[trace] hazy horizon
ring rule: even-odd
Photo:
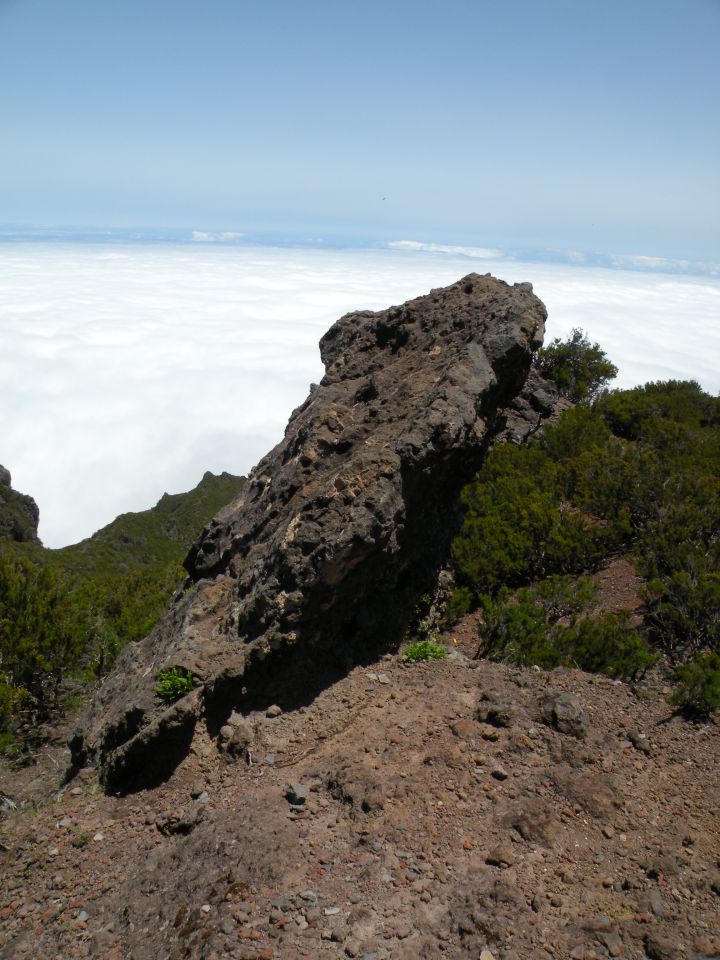
[[[539,247],[706,261],[718,260],[720,128],[714,121],[720,94],[717,52],[720,35],[720,5],[712,0],[640,0],[592,5],[557,1],[510,0],[503,4],[448,0],[440,6],[430,0],[366,1],[361,7],[314,0],[300,6],[285,0],[256,4],[211,0],[201,6],[186,0],[100,4],[92,0],[0,0],[0,115],[7,141],[0,157],[0,215],[5,222],[128,228],[142,223],[216,231],[358,236],[478,246]]]

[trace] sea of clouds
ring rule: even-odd
[[[527,263],[506,259],[496,249],[436,247],[403,240],[382,250],[324,250],[224,245],[205,233],[196,244],[5,243],[0,248],[0,461],[13,472],[13,487],[34,496],[41,509],[40,534],[47,546],[56,547],[85,538],[122,512],[148,508],[164,493],[191,489],[206,470],[245,473],[280,439],[289,415],[323,374],[316,343],[333,321],[350,309],[380,309],[454,281],[471,271],[490,272],[510,282],[529,280],[550,311],[546,341],[579,326],[600,343],[621,371],[616,385],[631,386],[651,379],[694,378],[714,394],[720,389],[720,280],[577,265]]]

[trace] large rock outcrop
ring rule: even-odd
[[[319,346],[327,374],[290,418],[284,438],[254,469],[240,498],[219,513],[187,555],[189,582],[176,596],[158,627],[143,642],[126,647],[72,742],[75,764],[98,761],[106,787],[118,791],[146,785],[166,777],[189,749],[198,721],[214,736],[232,710],[256,708],[276,701],[286,708],[309,701],[317,689],[351,665],[397,644],[419,596],[431,586],[454,530],[457,493],[479,467],[495,430],[508,428],[505,410],[523,389],[534,351],[542,342],[546,310],[527,283],[510,286],[489,276],[470,275],[449,287],[381,312],[361,311],[344,316],[324,335]],[[169,707],[156,696],[156,673],[175,665],[193,673],[197,687]]]

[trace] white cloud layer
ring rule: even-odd
[[[205,470],[246,473],[281,436],[289,414],[323,373],[316,342],[331,323],[346,311],[358,308],[380,309],[452,282],[477,267],[464,255],[405,248],[375,251],[286,249],[209,244],[116,246],[26,243],[0,246],[0,377],[4,388],[0,415],[0,461],[12,471],[14,487],[35,497],[41,509],[40,534],[47,546],[60,546],[87,536],[121,512],[148,508],[165,492],[179,492],[195,485]],[[600,342],[620,369],[619,385],[628,386],[651,379],[696,378],[712,393],[720,389],[720,283],[712,280],[572,266],[487,260],[483,255],[482,272],[490,271],[510,282],[530,280],[550,311],[547,337],[563,336],[578,325]]]

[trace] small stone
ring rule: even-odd
[[[93,840],[96,842],[100,842],[100,841],[104,840],[104,836],[100,831],[93,836]]]
[[[340,913],[340,907],[325,907],[324,912],[325,916],[334,916]]]
[[[195,782],[191,788],[190,793],[191,798],[196,799],[205,791],[205,787],[204,783],[197,781],[199,782]],[[228,727],[231,732],[232,728]]]
[[[483,949],[480,955],[480,960],[495,960],[494,955],[487,949]]]
[[[646,734],[634,731],[630,731],[628,734],[628,738],[634,747],[639,751],[647,755],[651,754],[651,749],[649,741]]]
[[[541,715],[546,724],[561,733],[579,738],[584,738],[589,727],[589,720],[578,699],[575,695],[562,692],[548,694],[541,703]]]
[[[516,861],[516,857],[511,845],[506,843],[499,846],[486,855],[485,862],[490,865],[500,867],[508,867],[513,865]]]
[[[201,907],[201,911],[206,914],[210,913],[212,907],[208,904],[203,904]]]
[[[77,920],[84,923],[89,919],[89,915],[85,910],[81,910],[77,916]]]
[[[583,945],[577,945],[571,950],[570,955],[571,960],[584,960],[585,956],[585,950]]]
[[[303,807],[309,796],[310,790],[310,786],[300,783],[290,783],[286,788],[284,796],[294,807]]]
[[[509,773],[500,765],[495,765],[491,771],[491,776],[495,779],[499,781],[503,781],[509,778]]]
[[[276,718],[282,715],[283,711],[279,705],[275,704],[268,707],[266,711],[266,717],[271,718]]]
[[[361,952],[361,946],[359,941],[355,937],[351,937],[344,943],[344,951],[346,955],[351,958],[357,957]]]
[[[75,797],[83,795],[82,794],[82,788],[78,787],[75,787],[70,790],[70,795]]]

